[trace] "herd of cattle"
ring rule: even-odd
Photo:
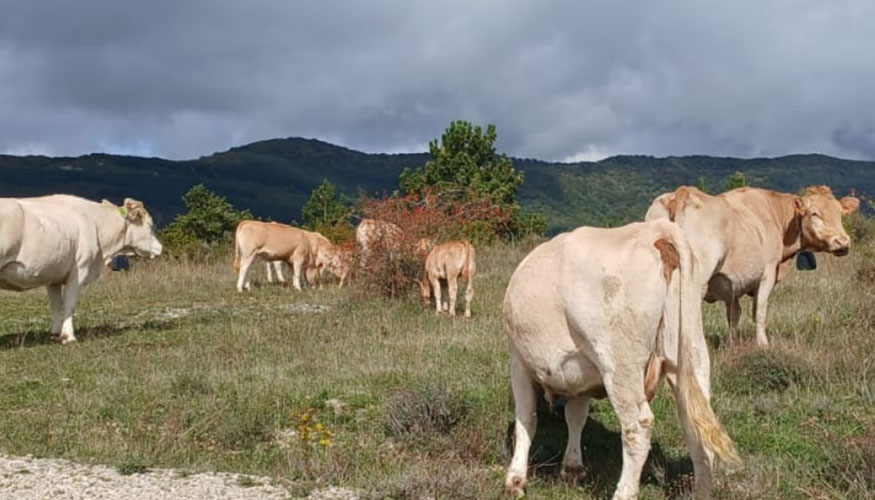
[[[522,496],[526,484],[529,449],[536,425],[536,405],[539,392],[549,401],[564,396],[568,438],[562,469],[563,476],[576,476],[583,470],[580,438],[592,397],[608,397],[622,425],[623,466],[614,499],[637,498],[641,472],[649,450],[654,416],[648,403],[664,376],[674,392],[679,415],[694,466],[696,497],[710,496],[712,467],[715,457],[732,464],[739,461],[737,453],[710,406],[710,362],[702,326],[701,301],[724,301],[731,336],[739,323],[739,297],[753,295],[757,344],[767,346],[766,321],[768,297],[774,286],[783,279],[798,252],[827,252],[838,256],[847,255],[851,242],[842,225],[842,216],[859,208],[859,199],[849,196],[838,200],[827,186],[812,186],[799,195],[743,187],[716,196],[685,186],[656,197],[642,221],[617,228],[582,227],[542,243],[524,258],[510,278],[502,307],[510,348],[512,389],[515,403],[514,453],[505,479],[508,490]],[[121,206],[62,194],[36,198],[0,199],[0,288],[19,291],[46,286],[52,311],[52,332],[64,343],[75,341],[72,314],[81,287],[95,280],[115,255],[159,256],[162,251],[149,214],[141,202],[127,198]],[[250,290],[248,271],[257,257],[267,262],[268,276],[283,279],[281,265],[291,266],[293,286],[300,290],[302,276],[313,285],[320,285],[325,270],[337,276],[342,287],[354,265],[365,266],[376,250],[391,253],[399,250],[401,229],[389,222],[366,219],[356,229],[359,263],[353,263],[353,252],[336,247],[323,235],[274,222],[241,221],[234,236],[238,291]],[[414,245],[423,258],[423,278],[418,282],[424,299],[434,296],[436,312],[455,313],[459,277],[467,282],[465,316],[469,316],[476,268],[474,248],[466,240],[437,244],[425,238]],[[441,282],[448,284],[448,305],[442,299]]]

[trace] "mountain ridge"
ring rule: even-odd
[[[0,155],[0,197],[22,197],[64,192],[94,199],[107,198],[119,203],[126,196],[143,200],[159,224],[167,224],[184,209],[180,196],[194,184],[202,183],[230,200],[238,208],[249,208],[255,215],[285,222],[300,218],[300,209],[314,187],[327,178],[348,196],[389,194],[397,188],[398,176],[404,167],[417,168],[429,160],[429,153],[366,153],[313,138],[288,137],[262,140],[188,160],[95,153],[72,157]],[[617,155],[597,161],[553,162],[529,158],[511,158],[516,167],[524,171],[526,177],[519,194],[523,207],[543,210],[548,217],[551,233],[580,225],[615,225],[642,218],[653,197],[683,184],[704,184],[713,191],[721,191],[726,178],[736,171],[743,171],[751,185],[792,192],[811,184],[828,184],[841,196],[852,188],[866,196],[875,194],[875,162],[837,158],[817,153],[801,153],[772,158],[740,158],[699,155],[658,157],[647,155]]]

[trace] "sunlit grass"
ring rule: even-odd
[[[503,469],[509,461],[509,430],[513,419],[505,340],[499,313],[506,282],[526,249],[503,246],[479,250],[472,319],[437,317],[414,298],[392,301],[336,288],[298,293],[288,288],[264,285],[247,294],[237,294],[229,257],[203,263],[162,259],[136,263],[129,273],[111,273],[86,290],[76,311],[78,345],[60,346],[48,339],[49,317],[45,292],[0,293],[0,452],[55,457],[112,464],[126,470],[173,466],[187,471],[222,470],[270,476],[290,488],[291,495],[304,495],[318,485],[343,485],[362,489],[374,498],[503,498]],[[773,348],[763,353],[752,346],[753,328],[746,299],[741,345],[726,347],[716,340],[727,332],[722,305],[705,306],[705,324],[712,346],[714,405],[748,465],[744,471],[717,474],[719,498],[868,498],[875,481],[875,286],[860,270],[870,264],[859,250],[843,260],[821,256],[817,272],[794,272],[772,295],[768,332]],[[563,418],[543,410],[532,453],[533,471],[529,499],[609,498],[617,479],[621,457],[617,420],[606,400],[595,404],[582,441],[590,475],[577,487],[561,482],[556,468],[566,443]],[[691,468],[668,390],[661,389],[653,406],[657,419],[650,461],[645,471],[642,498],[663,498],[685,488]]]

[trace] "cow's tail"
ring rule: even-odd
[[[241,263],[240,259],[240,255],[241,251],[239,245],[240,245],[239,236],[239,226],[237,231],[235,231],[234,246],[234,257],[233,266],[235,270],[239,272]]]
[[[694,358],[692,346],[694,335],[703,335],[701,328],[701,293],[694,280],[693,258],[690,246],[679,229],[672,232],[671,240],[678,254],[680,271],[679,304],[678,363],[677,387],[679,414],[694,430],[698,441],[707,449],[711,450],[717,458],[731,465],[740,465],[741,461],[738,455],[734,444],[723,428],[712,408],[694,371]],[[701,354],[707,357],[707,353]]]

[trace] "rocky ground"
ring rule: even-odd
[[[268,478],[231,473],[209,473],[187,474],[181,471],[166,469],[156,469],[124,475],[114,468],[101,465],[83,465],[61,459],[40,459],[29,457],[13,457],[0,455],[0,499],[27,500],[63,499],[68,500],[163,500],[167,499],[182,500],[285,500],[293,498],[285,488],[275,484]],[[310,493],[307,500],[355,500],[359,497],[353,492],[339,488],[330,488]]]

